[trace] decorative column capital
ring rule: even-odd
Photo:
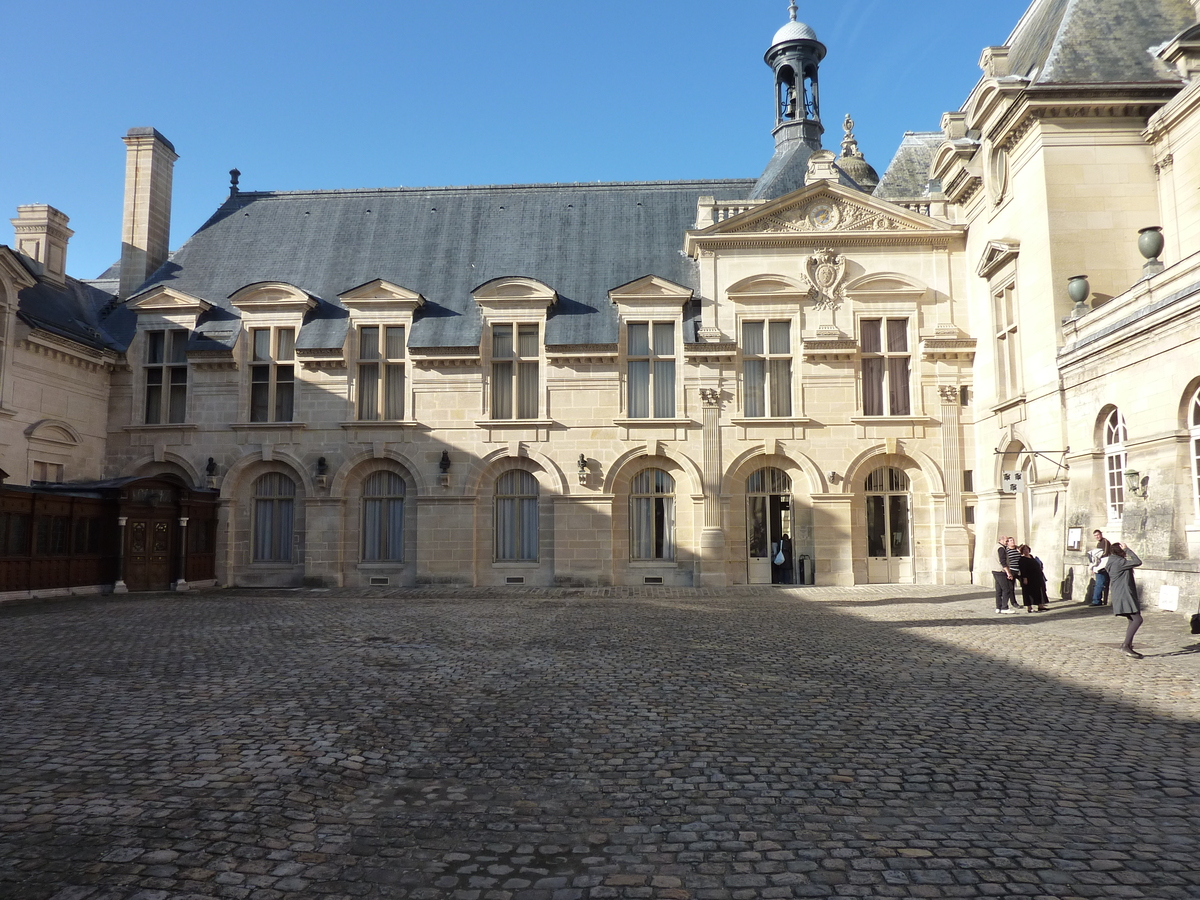
[[[719,408],[721,392],[717,389],[705,388],[701,388],[700,394],[703,405],[707,408]]]
[[[950,385],[942,385],[938,389],[941,399],[944,405],[958,405],[960,401],[960,393],[958,387]]]

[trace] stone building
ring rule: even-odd
[[[765,54],[774,78],[775,152],[758,180],[292,192],[241,192],[235,172],[228,200],[168,259],[172,145],[152,128],[130,130],[122,262],[97,282],[47,281],[70,232],[57,210],[21,208],[16,251],[0,250],[0,298],[5,304],[3,397],[29,432],[4,431],[3,463],[17,481],[153,478],[220,497],[214,552],[217,582],[242,585],[503,584],[988,583],[996,533],[1017,533],[1043,556],[1054,587],[1083,577],[1071,530],[1099,527],[1140,547],[1153,575],[1195,595],[1200,513],[1200,406],[1189,242],[1198,219],[1184,173],[1195,170],[1192,64],[1200,57],[1196,9],[1181,0],[1147,0],[1131,12],[1115,0],[1035,0],[1005,45],[984,50],[981,82],[938,132],[908,133],[882,179],[861,155],[847,116],[839,152],[825,149],[819,82],[826,46],[792,12]],[[40,470],[53,427],[77,440],[62,470]],[[1155,224],[1166,229],[1166,250],[1144,271],[1137,231]],[[55,336],[93,369],[32,349]],[[1091,307],[1068,299],[1068,277],[1089,274]],[[1123,417],[1118,461],[1104,429],[1114,410]],[[56,389],[78,402],[46,424]],[[160,586],[188,584],[185,553]],[[51,363],[83,373],[60,389]]]

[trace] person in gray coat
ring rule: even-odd
[[[1109,578],[1109,596],[1114,615],[1124,617],[1128,620],[1127,634],[1120,650],[1124,655],[1141,660],[1144,656],[1133,649],[1133,638],[1143,621],[1133,569],[1143,564],[1135,552],[1122,543],[1112,543],[1106,568]]]

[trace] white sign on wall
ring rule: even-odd
[[[1006,493],[1011,494],[1024,493],[1026,489],[1024,475],[1022,471],[1013,471],[1009,472],[1004,472],[1002,476],[1002,490]]]

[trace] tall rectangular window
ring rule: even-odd
[[[358,396],[357,417],[360,421],[399,420],[404,418],[404,384],[405,326],[362,326],[359,330],[358,359]]]
[[[790,417],[792,413],[792,365],[790,336],[791,326],[789,320],[777,321],[756,321],[744,322],[742,328],[742,343],[744,390],[744,414],[748,417]]]
[[[152,330],[146,333],[146,354],[144,370],[145,399],[144,424],[181,423],[185,421],[188,377],[186,350],[188,333],[185,329]]]
[[[295,380],[294,354],[295,328],[261,328],[251,330],[251,365],[250,422],[288,422],[293,421]]]
[[[1015,286],[1011,284],[993,295],[996,333],[995,344],[997,367],[997,399],[1001,401],[1017,397],[1021,394],[1020,359],[1018,332],[1015,314]]]
[[[910,382],[911,378],[908,333],[908,318],[889,318],[885,319],[863,319],[860,323],[862,361],[863,411],[866,416],[911,416]]]
[[[674,418],[676,413],[675,400],[676,361],[675,356],[675,324],[670,322],[630,323],[627,329],[628,417],[633,418]]]
[[[539,368],[539,326],[535,324],[493,324],[492,329],[492,372],[491,419],[534,419],[538,418]]]

